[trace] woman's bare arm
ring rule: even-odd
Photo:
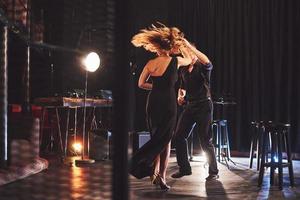
[[[145,66],[141,74],[140,75],[138,83],[138,87],[139,87],[146,90],[151,90],[152,88],[152,84],[147,82],[150,76],[149,66],[151,62],[150,60]]]
[[[182,66],[186,66],[190,64],[191,64],[192,60],[192,59],[186,48],[187,47],[182,46],[181,48],[180,46],[180,50],[183,57],[177,57],[178,63],[178,67]]]

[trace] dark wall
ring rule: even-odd
[[[93,73],[89,73],[88,87],[88,92],[91,96],[100,89],[111,89],[112,81],[112,72],[114,47],[114,1],[108,0],[103,1],[91,0],[44,0],[44,3],[35,7],[35,13],[43,12],[44,30],[44,42],[50,44],[56,45],[73,50],[77,49],[84,52],[95,51],[100,55],[101,61],[100,69]],[[84,89],[85,72],[82,67],[80,56],[70,51],[64,51],[57,49],[51,49],[43,48],[33,53],[32,79],[33,81],[33,98],[42,96],[65,95],[74,89]],[[41,84],[36,84],[38,82]]]
[[[212,85],[213,93],[216,97],[229,94],[236,100],[237,105],[227,108],[227,117],[230,123],[232,147],[237,150],[248,150],[251,133],[248,126],[252,120],[269,120],[292,123],[291,136],[294,151],[300,152],[300,104],[299,60],[300,36],[300,2],[296,0],[287,1],[257,0],[238,1],[234,0],[219,1],[215,0],[189,1],[180,0],[160,1],[140,1],[130,0],[130,35],[133,36],[140,29],[148,26],[157,21],[170,25],[178,26],[195,45],[209,56],[214,65],[212,76]],[[110,68],[113,64],[114,18],[113,1],[83,0],[44,0],[39,9],[44,9],[45,32],[44,41],[53,44],[60,45],[70,48],[87,48],[90,44],[103,55],[103,68],[96,73],[91,75],[90,91],[100,88],[110,88],[113,78],[110,74]],[[62,93],[70,88],[83,86],[83,73],[77,66],[71,55],[42,49],[31,54],[37,57],[32,65],[33,97],[50,94],[51,86],[50,81],[51,63],[54,67],[53,85],[55,92]],[[145,117],[145,104],[147,92],[137,88],[138,77],[147,60],[154,56],[142,50],[132,46],[129,50],[131,66],[132,89],[131,93],[132,110],[129,114],[134,118],[135,130],[146,130]],[[16,75],[9,65],[10,81],[10,98],[15,94],[15,100],[20,99],[19,86],[22,79],[21,75]],[[23,69],[17,68],[18,73]]]
[[[114,31],[115,27],[114,20],[115,18],[114,1],[108,0],[65,0],[64,3],[63,41],[65,46],[72,48],[84,50],[88,51],[92,50],[98,52],[101,57],[101,69],[89,74],[89,83],[91,92],[100,88],[105,89],[110,89],[112,77],[111,70],[114,61],[113,57],[114,49]],[[67,67],[63,73],[63,79],[70,79],[70,83],[63,84],[64,89],[73,87],[71,82],[76,82],[80,83],[80,79],[76,74],[75,65]],[[79,71],[83,71],[81,68]]]
[[[49,48],[32,48],[31,51],[31,94],[32,100],[37,97],[41,97],[58,95],[62,93],[62,80],[61,73],[62,67],[60,63],[62,52]],[[63,37],[63,13],[64,7],[61,1],[55,0],[51,1],[47,0],[40,1],[32,1],[32,9],[31,22],[35,24],[38,20],[43,24],[43,42],[48,44],[60,46],[64,46]]]
[[[249,127],[251,120],[270,120],[291,123],[291,135],[293,151],[300,152],[300,120],[300,83],[298,67],[300,63],[299,57],[300,31],[300,1],[261,1],[257,0],[245,1],[225,0],[227,1],[209,0],[197,1],[171,0],[169,1],[132,1],[136,5],[133,12],[133,34],[139,30],[158,20],[166,24],[179,27],[185,34],[187,38],[191,41],[209,57],[213,63],[214,67],[212,75],[212,92],[215,99],[222,96],[234,99],[238,105],[225,107],[225,116],[229,121],[232,146],[234,150],[249,151],[251,132]],[[144,118],[144,111],[147,92],[141,90],[136,87],[136,114],[136,128],[141,129],[145,127]],[[132,48],[132,57],[137,64],[135,79],[136,83],[145,62],[152,56],[141,49]],[[220,117],[220,106],[215,105],[215,118]]]
[[[233,148],[240,150],[249,150],[251,132],[249,128],[251,120],[268,120],[291,123],[291,135],[293,151],[300,152],[300,103],[300,88],[299,69],[300,59],[299,55],[300,47],[300,25],[300,1],[274,1],[270,0],[262,1],[258,0],[244,1],[227,0],[223,1],[213,0],[193,1],[175,0],[170,2],[172,12],[170,12],[170,23],[179,27],[186,33],[187,38],[194,42],[205,53],[209,56],[214,65],[212,76],[212,86],[213,92],[216,96],[230,94],[235,98],[237,105],[228,108],[231,127],[231,139]]]
[[[8,38],[8,52],[7,56],[8,74],[8,102],[11,103],[22,103],[23,98],[22,91],[23,84],[24,79],[23,75],[26,64],[27,57],[26,56],[26,46],[23,41],[9,31]]]

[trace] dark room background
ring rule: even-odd
[[[169,26],[177,26],[184,32],[187,38],[209,57],[214,66],[211,79],[211,84],[214,101],[221,97],[233,99],[238,104],[224,108],[226,117],[229,122],[232,150],[249,151],[251,134],[250,123],[254,120],[268,120],[291,123],[291,132],[292,151],[300,153],[300,82],[299,76],[300,56],[300,1],[296,0],[277,1],[271,0],[176,0],[131,0],[129,5],[130,11],[130,35],[133,36],[140,29],[159,21]],[[89,92],[93,93],[100,89],[110,89],[114,78],[111,73],[115,61],[114,54],[114,43],[115,19],[114,0],[41,0],[32,2],[32,22],[43,24],[43,41],[50,44],[57,45],[72,49],[90,50],[91,47],[100,51],[103,68],[90,75],[89,80]],[[64,95],[71,90],[84,87],[84,71],[78,67],[78,62],[70,53],[40,48],[31,50],[32,61],[31,65],[32,99],[43,96]],[[137,88],[137,81],[140,73],[147,60],[154,56],[142,49],[134,48],[128,40],[131,68],[130,111],[128,115],[131,120],[130,131],[139,131],[147,129],[145,122],[145,104],[147,92]],[[21,98],[22,69],[15,58],[20,55],[13,46],[9,51],[9,63],[16,67],[9,67],[9,89],[9,103],[20,103]],[[218,113],[219,107],[215,105],[216,117],[219,117]],[[13,37],[9,40],[19,40]]]
[[[35,40],[37,34],[41,34],[37,42],[44,42],[47,46],[36,46],[32,47],[30,52],[31,60],[31,96],[32,102],[36,97],[57,96],[68,95],[68,92],[74,92],[74,89],[83,89],[85,73],[83,69],[80,65],[81,61],[79,56],[70,50],[92,51],[97,51],[101,56],[101,64],[102,68],[93,73],[89,73],[89,94],[92,95],[101,89],[111,89],[112,79],[110,75],[113,64],[114,42],[114,22],[115,18],[114,7],[114,1],[108,0],[32,0],[31,5],[30,19],[32,32],[31,35],[31,40]],[[9,59],[9,76],[14,78],[9,78],[9,103],[21,103],[22,99],[22,78],[24,58],[25,42],[15,35],[11,34],[10,40]],[[37,31],[35,27],[39,28]]]
[[[246,0],[242,1],[232,0],[219,1],[215,0],[196,0],[192,1],[178,0],[170,0],[168,1],[132,1],[135,7],[131,13],[133,21],[132,35],[140,29],[148,26],[156,21],[161,21],[167,25],[179,27],[190,41],[195,43],[197,47],[207,55],[213,63],[214,67],[211,79],[212,92],[215,100],[221,97],[233,99],[237,105],[225,107],[225,117],[229,120],[231,146],[234,150],[243,151],[249,151],[251,135],[250,123],[254,120],[269,120],[291,124],[290,134],[292,143],[292,150],[300,153],[300,85],[299,72],[300,60],[300,29],[300,1]],[[145,129],[144,116],[144,109],[146,92],[135,87],[137,106],[136,129]],[[137,65],[135,78],[136,82],[140,72],[147,59],[152,56],[139,49],[133,49],[133,57]],[[220,109],[216,104],[215,111]]]

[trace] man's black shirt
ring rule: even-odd
[[[200,101],[208,99],[210,96],[210,77],[213,66],[211,63],[204,65],[199,62],[196,62],[193,67],[192,71],[190,73],[188,70],[189,66],[185,66],[180,68],[179,73],[179,80],[180,88],[186,90],[186,97],[185,97],[188,102],[195,101]]]

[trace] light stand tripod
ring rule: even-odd
[[[84,164],[90,164],[95,162],[95,160],[89,159],[89,136],[87,136],[87,145],[86,144],[85,140],[86,136],[86,102],[87,96],[88,76],[88,72],[95,72],[99,67],[100,63],[100,59],[97,53],[93,52],[92,52],[88,54],[84,61],[85,69],[85,89],[84,96],[83,115],[83,140],[81,155],[81,159],[79,160],[75,160],[75,164],[77,165]],[[86,156],[85,154],[85,146],[87,146],[87,154]]]

